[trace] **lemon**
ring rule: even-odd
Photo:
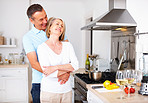
[[[111,82],[108,80],[106,80],[103,84],[104,88],[105,87],[109,86]]]
[[[116,89],[120,87],[118,86],[114,83],[110,82],[112,81],[106,80],[103,84],[106,89],[109,90]]]
[[[119,88],[120,87],[115,84],[112,85],[110,85],[105,88],[109,90],[110,90]]]
[[[105,88],[108,90],[112,90],[114,88],[110,85]]]

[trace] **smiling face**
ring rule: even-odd
[[[43,11],[38,11],[33,14],[31,18],[29,18],[32,24],[34,24],[35,28],[39,29],[37,30],[41,30],[45,31],[47,26],[47,17],[46,13],[44,9],[41,10]]]
[[[65,32],[65,25],[62,19],[51,17],[48,21],[47,27],[46,34],[48,38],[52,35],[58,36],[60,41],[63,41],[64,40]]]
[[[59,19],[55,19],[52,24],[50,28],[50,34],[54,34],[59,36],[63,33],[64,29],[64,25],[63,21]]]

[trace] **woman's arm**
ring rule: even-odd
[[[48,75],[49,75],[55,71],[58,70],[58,71],[61,70],[67,72],[71,72],[78,69],[78,61],[73,48],[71,44],[69,42],[68,48],[69,52],[68,50],[69,56],[69,60],[71,61],[67,64],[52,66],[51,68],[47,66],[42,66],[45,68],[46,68],[43,72]],[[62,75],[62,72],[60,75],[58,72],[58,76]],[[67,53],[64,54],[67,55]]]
[[[46,48],[44,47],[44,45],[40,45],[38,46],[37,53],[38,53],[38,59],[42,69],[43,70],[43,74],[45,74],[45,76],[49,75],[50,77],[57,77],[58,71],[56,69],[54,69],[55,68],[55,66],[50,66],[51,64],[50,63],[51,60],[50,60],[50,57],[48,56],[49,55],[49,51],[48,50],[46,50]],[[44,70],[46,70],[46,68],[44,68],[44,66],[47,66],[51,72],[52,72],[50,73],[51,75],[48,74],[48,73],[44,72]],[[54,70],[55,70],[55,71]]]

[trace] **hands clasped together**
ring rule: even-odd
[[[58,83],[59,81],[61,85],[66,83],[68,80],[70,76],[70,72],[58,71],[58,77],[57,75],[58,79]],[[49,75],[59,69],[58,68],[57,66],[44,66],[42,67],[46,69],[43,70],[43,74],[46,76],[50,76]]]

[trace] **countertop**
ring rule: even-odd
[[[91,91],[93,93],[105,103],[148,103],[148,96],[143,96],[139,94],[138,93],[138,89],[139,91],[140,87],[137,87],[135,84],[134,86],[136,90],[137,91],[133,94],[131,94],[131,97],[127,97],[127,94],[124,94],[126,98],[127,99],[121,99],[123,100],[119,99],[116,99],[120,96],[121,92],[122,91],[110,92],[101,92],[101,93],[94,89],[92,89],[92,85],[102,85],[100,84],[87,84],[87,89]]]
[[[2,64],[1,63],[0,68],[28,68],[29,66],[29,64]]]
[[[73,75],[77,73],[84,74],[85,73],[86,75],[85,69],[83,68],[79,68],[79,69],[71,73],[71,75]]]

